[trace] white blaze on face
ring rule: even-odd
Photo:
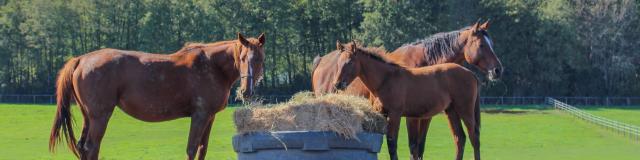
[[[485,40],[488,44],[488,46],[489,46],[491,51],[494,53],[495,53],[493,47],[493,43],[489,37],[485,35],[483,36]]]
[[[248,65],[248,74],[247,72],[248,76],[247,74],[248,77],[246,77],[249,82],[248,81],[249,85],[250,86],[248,86],[251,91],[253,91],[253,70],[252,66],[250,62],[251,62],[251,59],[249,59],[248,63],[247,61]]]

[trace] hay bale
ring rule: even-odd
[[[311,92],[302,92],[293,96],[288,102],[284,103],[266,106],[260,105],[256,105],[237,109],[234,114],[234,120],[238,134],[254,132],[289,131],[332,131],[337,133],[346,138],[356,138],[356,133],[365,131],[367,132],[384,133],[386,128],[386,118],[374,111],[367,100],[361,97],[337,94],[329,94],[315,98]]]

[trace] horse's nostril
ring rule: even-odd
[[[344,82],[339,82],[335,84],[335,88],[341,90],[345,88],[346,88],[347,84]]]

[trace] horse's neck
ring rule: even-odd
[[[209,57],[210,64],[212,64],[212,71],[217,71],[223,73],[227,79],[231,80],[231,84],[240,77],[240,72],[237,66],[236,66],[234,57],[236,44],[234,43],[230,43],[228,44],[223,44],[215,46],[211,46],[206,48],[207,52],[207,57]]]
[[[455,45],[453,49],[455,54],[454,56],[453,56],[445,62],[443,63],[456,63],[461,65],[466,61],[465,58],[465,53],[464,48],[467,42],[469,35],[467,34],[462,34],[462,32],[460,32],[461,35],[459,36],[457,41]]]
[[[381,86],[388,81],[388,78],[392,78],[394,73],[404,70],[397,66],[392,65],[382,61],[373,59],[367,55],[360,54],[358,55],[360,67],[359,75],[358,75],[363,82],[372,92],[377,93]]]

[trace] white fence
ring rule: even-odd
[[[576,117],[586,121],[590,123],[595,124],[608,129],[612,131],[620,134],[624,136],[632,139],[637,142],[640,142],[640,127],[633,125],[624,123],[594,115],[581,110],[577,108],[562,102],[553,98],[547,98],[547,103],[551,105],[555,108],[566,112]]]
[[[640,97],[552,97],[555,99],[567,104],[577,106],[640,106]],[[537,97],[533,96],[525,97],[481,97],[481,104],[486,105],[547,105],[546,97]]]

